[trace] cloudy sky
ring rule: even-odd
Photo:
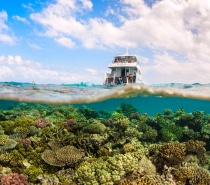
[[[125,48],[129,48],[129,53],[138,55],[140,60],[143,76],[143,80],[146,84],[169,83],[210,83],[210,0],[41,0],[32,1],[28,0],[10,0],[8,1],[0,1],[0,81],[36,82],[37,83],[70,83],[91,82],[102,85],[105,72],[109,72],[108,65],[113,59],[114,55],[125,53]]]

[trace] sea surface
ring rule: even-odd
[[[76,107],[84,106],[92,108],[97,111],[102,110],[113,111],[123,103],[130,104],[134,107],[141,113],[146,113],[149,115],[153,115],[157,113],[161,113],[166,109],[170,109],[174,111],[181,108],[187,112],[191,112],[201,110],[208,114],[210,113],[210,84],[201,84],[197,83],[191,84],[174,83],[149,85],[150,86],[140,85],[112,86],[105,86],[88,83],[70,84],[37,84],[13,82],[0,82],[0,109],[5,110],[24,102],[29,104],[68,104],[73,105]]]
[[[203,185],[210,185],[210,84],[187,84],[175,83],[150,85],[136,84],[121,86],[106,86],[88,83],[70,84],[37,84],[13,82],[0,82],[0,184],[5,185],[13,184],[34,185],[59,185],[63,184],[90,185],[155,184],[160,185],[165,184],[172,185],[176,184]]]

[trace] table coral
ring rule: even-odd
[[[65,146],[55,151],[51,150],[45,150],[42,154],[42,159],[47,163],[50,165],[55,166],[61,167],[69,165],[73,166],[77,164],[84,156],[84,152],[82,150],[78,149],[73,146],[67,145],[69,146]]]
[[[13,149],[17,144],[18,143],[14,140],[12,139],[10,139],[8,135],[0,135],[0,149],[3,150]]]

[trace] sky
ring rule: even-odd
[[[115,55],[123,54],[128,49],[130,54],[136,54],[139,59],[142,71],[143,81],[146,84],[179,83],[210,83],[210,0],[34,0],[10,0],[8,1],[0,1],[0,82],[7,82],[13,81],[22,82],[34,82],[38,84],[71,84],[83,82],[88,82],[96,84],[102,84],[104,79],[105,72],[110,72],[107,66],[111,63]]]

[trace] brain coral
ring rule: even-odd
[[[81,160],[85,155],[83,151],[78,149],[73,146],[68,145],[68,146],[63,147],[55,151],[49,150],[45,150],[42,154],[42,159],[47,163],[53,166],[63,167],[64,166],[69,165],[73,166]]]

